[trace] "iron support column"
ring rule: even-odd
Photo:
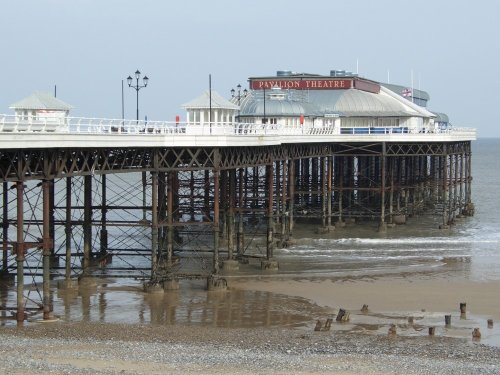
[[[238,218],[237,243],[237,253],[240,257],[244,252],[244,229],[243,216],[244,194],[244,169],[240,168],[238,172],[238,178],[239,182],[238,187],[239,191],[238,196],[238,207],[239,211]]]
[[[167,268],[170,272],[172,265],[174,242],[173,209],[174,193],[174,172],[169,171],[167,177],[167,247],[166,245],[167,253]]]
[[[100,247],[100,253],[101,257],[107,255],[108,245],[107,220],[107,198],[106,194],[107,188],[107,177],[104,173],[101,177],[101,193],[102,197],[101,212],[101,224]]]
[[[151,211],[151,224],[152,236],[151,253],[152,257],[151,264],[151,280],[154,284],[157,280],[158,262],[158,210],[158,173],[155,171],[151,171],[151,178],[152,179],[151,186],[152,202]]]
[[[3,251],[2,266],[2,273],[7,275],[8,271],[8,233],[9,225],[8,216],[9,218],[8,211],[8,192],[9,188],[8,187],[8,183],[4,181],[3,184],[3,206],[2,229],[2,247]]]
[[[295,177],[296,165],[295,161],[293,159],[289,159],[288,164],[289,162],[289,179],[288,177],[289,185],[289,202],[288,213],[289,211],[288,220],[288,235],[290,239],[293,235],[294,217],[295,192],[295,187],[296,181]]]
[[[320,179],[319,177],[321,187],[320,188],[321,199],[322,211],[322,227],[327,229],[327,218],[328,214],[327,213],[328,208],[327,195],[328,193],[326,177],[327,172],[326,167],[327,157],[319,157],[320,165]]]
[[[143,214],[143,222],[146,222],[147,220],[147,212],[146,214],[147,209],[146,204],[147,206],[147,193],[146,195],[147,189],[147,176],[146,172],[142,172],[141,176],[142,176],[142,194]]]
[[[52,248],[52,243],[50,235],[51,219],[50,221],[51,207],[51,187],[52,181],[45,180],[42,182],[43,198],[43,240],[42,244],[43,270],[43,320],[50,319],[52,310],[51,306],[50,285],[50,259]]]
[[[24,234],[24,218],[23,220],[24,210],[23,202],[24,200],[24,185],[23,181],[17,181],[16,185],[17,191],[17,239],[16,237],[17,245],[16,251],[17,273],[17,312],[16,317],[18,325],[22,325],[25,319],[24,294],[24,263],[25,257]]]
[[[448,156],[447,152],[446,145],[443,145],[444,153],[442,157],[442,180],[443,206],[443,221],[442,226],[447,227],[449,222],[448,217],[448,188]]]
[[[328,156],[327,159],[327,226],[331,231],[332,223],[332,190],[333,168],[333,156]]]
[[[228,231],[227,236],[228,256],[228,260],[232,260],[234,257],[233,253],[234,251],[234,242],[235,222],[234,211],[235,207],[236,195],[236,169],[232,169],[228,171],[229,177],[229,199],[228,204],[227,225]]]
[[[65,278],[69,281],[71,277],[71,248],[72,230],[71,215],[72,195],[71,197],[72,191],[71,187],[72,185],[72,181],[71,177],[66,177],[66,204],[65,215],[66,219],[65,226],[65,248],[66,252],[65,267]]]
[[[273,219],[273,208],[274,188],[273,179],[274,181],[273,165],[267,165],[266,168],[267,186],[268,184],[267,195],[268,195],[267,200],[267,230],[266,253],[266,257],[269,261],[269,259],[273,258],[273,246],[274,248],[273,239],[273,228],[274,224]]]
[[[220,191],[220,172],[218,169],[214,169],[213,173],[214,181],[214,199],[213,212],[214,210],[213,219],[214,250],[213,259],[213,273],[218,274],[220,266],[219,263],[219,234],[220,230],[219,225],[219,213]]]
[[[379,230],[383,232],[386,228],[385,217],[385,210],[386,176],[386,143],[382,141],[382,151],[380,163],[381,177],[381,193],[380,191],[381,197],[380,196],[381,208],[380,219]]]
[[[92,176],[87,174],[84,178],[84,220],[83,224],[84,246],[83,272],[83,276],[87,276],[89,272],[90,265],[92,254],[92,228],[91,224],[92,218]]]
[[[288,240],[287,235],[287,231],[286,229],[288,212],[287,209],[287,199],[288,201],[287,193],[288,185],[287,187],[288,169],[288,161],[284,160],[282,163],[282,168],[281,199],[281,246],[283,246],[284,242]]]

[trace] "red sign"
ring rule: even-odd
[[[299,90],[303,89],[320,90],[348,89],[353,87],[353,79],[274,79],[256,79],[251,81],[250,82],[250,89],[254,90],[271,89],[275,87],[283,89],[294,89]]]

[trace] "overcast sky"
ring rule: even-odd
[[[140,117],[152,120],[174,120],[177,114],[185,117],[181,105],[200,95],[208,86],[208,75],[212,74],[212,89],[229,98],[231,89],[239,83],[246,88],[248,76],[275,75],[277,70],[327,74],[333,69],[357,70],[361,76],[379,81],[392,83],[410,86],[413,70],[414,86],[430,93],[429,109],[447,113],[455,127],[477,127],[479,137],[500,136],[496,110],[499,106],[500,68],[500,1],[492,0],[307,0],[168,0],[2,0],[0,30],[1,59],[0,113],[12,113],[8,106],[37,90],[52,91],[57,84],[57,97],[74,106],[73,116],[121,118],[121,83],[138,69],[150,78],[148,87],[140,91]],[[135,90],[125,86],[125,118],[135,118]]]

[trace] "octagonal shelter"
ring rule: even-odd
[[[9,107],[15,111],[16,120],[29,126],[30,130],[36,131],[42,129],[46,131],[64,130],[67,126],[67,119],[69,112],[73,107],[47,92],[36,91],[31,95],[13,104]]]
[[[223,133],[225,124],[234,123],[240,107],[232,103],[224,98],[215,91],[206,90],[203,94],[182,106],[187,112],[187,122],[188,126],[186,131],[193,134],[214,134]]]

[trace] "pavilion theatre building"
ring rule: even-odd
[[[433,113],[426,109],[429,97],[426,92],[397,85],[379,83],[359,76],[350,72],[334,70],[327,76],[312,74],[298,74],[288,71],[278,71],[276,76],[256,77],[249,78],[249,92],[245,95],[232,98],[232,103],[240,105],[239,118],[240,122],[276,124],[278,128],[294,127],[301,125],[314,128],[333,127],[338,134],[407,133],[419,133],[434,132],[449,128],[448,120],[445,114]]]

